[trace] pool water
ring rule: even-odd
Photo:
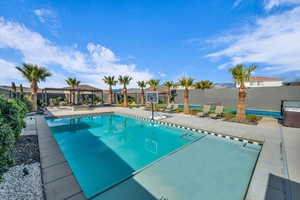
[[[210,163],[213,161],[222,164],[222,170],[229,173],[219,173],[216,171],[220,165],[203,165],[204,173],[199,173],[199,180],[205,184],[212,181],[207,179],[213,179],[213,183],[222,183],[226,180],[231,180],[233,185],[221,185],[221,187],[232,200],[242,198],[246,191],[258,155],[260,150],[260,146],[248,144],[246,148],[242,148],[243,143],[236,141],[221,139],[217,137],[204,134],[158,124],[137,119],[113,114],[106,115],[65,118],[56,119],[52,118],[47,119],[47,123],[81,187],[86,197],[90,198],[104,191],[113,185],[133,175],[155,161],[180,148],[193,142],[201,142],[202,151],[198,154],[203,157],[203,162]],[[230,156],[230,160],[224,162],[224,155],[218,153],[222,152]],[[212,177],[205,176],[205,170],[214,176]],[[235,193],[230,191],[232,187],[235,187]],[[214,199],[214,194],[212,193],[209,199]]]
[[[257,110],[247,109],[246,111],[246,115],[257,115],[261,116],[272,117],[278,119],[282,119],[282,116],[280,112],[273,111]],[[234,110],[229,112],[234,114],[237,112]]]

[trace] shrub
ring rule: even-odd
[[[223,113],[223,118],[224,116],[225,120],[230,120],[234,118],[235,118],[235,114],[229,113]]]
[[[247,115],[246,118],[247,121],[251,122],[256,123],[262,119],[262,116],[252,115]]]
[[[14,135],[16,138],[20,135],[22,128],[26,127],[25,126],[24,117],[25,119],[26,114],[28,111],[27,107],[21,100],[15,99],[5,99],[4,97],[0,97],[0,118],[6,123],[10,126],[14,133]]]
[[[0,181],[4,172],[5,173],[8,169],[13,163],[12,156],[12,151],[11,149],[13,148],[15,141],[14,132],[9,125],[10,124],[7,124],[3,118],[0,118]]]

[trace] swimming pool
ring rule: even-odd
[[[246,112],[247,115],[255,115],[271,117],[278,119],[282,119],[282,117],[281,112],[273,111],[260,110],[252,109],[247,109]],[[199,109],[203,108],[203,106],[199,105],[190,105],[189,108],[192,109]],[[184,105],[183,104],[179,104],[178,107],[179,108],[183,109],[184,107]],[[236,110],[231,110],[228,112],[236,114]]]
[[[47,123],[81,187],[86,197],[90,198],[104,191],[113,185],[139,172],[156,161],[181,147],[192,143],[201,141],[202,152],[198,154],[202,156],[205,164],[199,173],[199,180],[205,184],[212,183],[211,187],[212,191],[217,187],[231,200],[242,199],[247,189],[256,160],[260,150],[260,146],[248,144],[246,149],[242,143],[238,141],[221,139],[218,137],[150,122],[124,116],[113,114],[106,115],[77,117],[55,119],[51,118],[47,119]],[[206,194],[203,191],[203,196],[207,199],[215,199],[214,192],[210,192]],[[224,163],[224,152],[230,156],[230,160]],[[226,172],[221,174],[217,166],[217,162],[222,163],[222,167],[221,171]],[[230,184],[226,185],[227,180]]]
[[[278,119],[282,119],[282,116],[280,112],[273,111],[257,110],[247,109],[246,111],[246,115],[256,115],[263,116],[272,117]],[[236,111],[237,110],[233,110],[231,111],[230,112],[230,113],[234,113],[235,115]]]

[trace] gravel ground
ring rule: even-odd
[[[13,150],[14,156],[14,162],[15,166],[11,167],[3,176],[3,180],[0,184],[0,200],[44,200],[43,191],[41,178],[40,159],[38,141],[38,136],[36,135],[35,122],[34,117],[28,117],[25,119],[26,123],[26,128],[23,129],[20,137],[19,137]]]
[[[36,135],[26,135],[24,136],[20,136],[13,151],[14,153],[14,157],[15,165],[25,164],[29,164],[40,161],[39,149],[38,142],[38,136]]]
[[[0,183],[0,199],[3,200],[43,200],[43,194],[40,169],[40,163],[36,162],[31,164],[25,165],[18,165],[13,167],[9,169],[9,171],[5,173],[3,177],[4,181]],[[28,173],[27,175],[26,170]]]

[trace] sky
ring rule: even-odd
[[[167,0],[160,1],[146,0],[87,0],[83,1],[65,0],[0,0],[0,84],[9,84],[13,81],[17,84],[30,85],[15,68],[23,63],[31,63],[47,68],[53,75],[40,85],[40,87],[59,87],[66,86],[65,80],[69,77],[75,77],[80,80],[82,84],[88,84],[101,88],[107,88],[102,79],[105,75],[128,75],[134,78],[129,87],[136,87],[136,81],[154,78],[163,81],[175,81],[184,76],[192,77],[196,80],[209,80],[217,83],[232,82],[232,76],[227,70],[237,64],[255,64],[259,67],[254,72],[254,76],[262,76],[283,78],[287,81],[292,81],[300,77],[300,0]]]

